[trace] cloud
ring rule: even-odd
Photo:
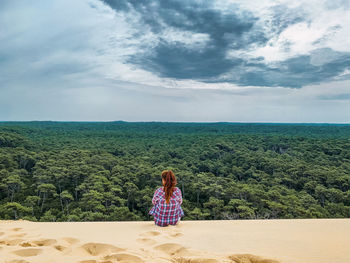
[[[346,93],[342,94],[330,95],[325,95],[319,96],[319,99],[324,100],[350,100],[350,93]]]
[[[187,122],[194,121],[205,122],[228,121],[253,122],[350,122],[348,111],[350,110],[348,100],[335,100],[321,98],[328,95],[337,96],[348,92],[349,81],[309,86],[299,89],[261,87],[241,88],[236,90],[196,89],[187,89],[177,88],[165,89],[161,87],[140,85],[128,82],[118,82],[114,80],[98,80],[90,79],[83,83],[75,82],[72,87],[67,83],[61,83],[62,87],[53,89],[48,89],[39,86],[36,90],[32,89],[13,88],[0,96],[0,106],[5,109],[0,111],[0,120],[39,120],[102,121],[123,120],[132,121],[183,121]],[[11,102],[16,98],[16,103]]]
[[[291,58],[275,63],[273,67],[262,63],[258,63],[245,65],[243,70],[238,73],[232,81],[243,85],[278,86],[296,88],[300,88],[307,85],[320,83],[334,80],[346,70],[350,68],[350,53],[344,52],[335,52],[330,49],[317,49],[312,52],[311,55],[304,55]],[[225,79],[224,80],[229,81],[229,79]],[[254,70],[249,70],[251,68]]]
[[[267,121],[290,122],[296,121],[339,122],[350,121],[347,114],[350,110],[348,102],[350,70],[350,11],[342,0],[330,6],[331,2],[311,0],[307,1],[281,0],[277,2],[268,0],[252,2],[242,0],[212,1],[187,1],[165,0],[160,1],[114,0],[62,0],[26,2],[28,1],[0,1],[0,46],[0,120],[46,119],[61,120],[112,120],[121,119],[133,121],[142,120],[181,121]]]
[[[159,39],[158,43],[147,52],[143,52],[130,57],[127,63],[132,63],[161,77],[180,79],[201,79],[205,80],[219,76],[242,62],[241,58],[233,59],[226,58],[227,49],[238,49],[251,44],[264,43],[267,39],[259,32],[252,33],[252,29],[257,18],[253,16],[250,12],[239,12],[242,10],[233,11],[226,14],[214,8],[209,1],[200,2],[160,1],[145,2],[135,1],[123,2],[123,4],[119,1],[104,1],[118,12],[137,12],[140,17],[140,22],[137,26],[144,30],[145,24]],[[172,38],[170,32],[181,32],[185,34],[189,32],[194,35],[199,34],[206,36],[204,44],[199,48],[193,48],[193,43],[184,42],[182,38],[178,39]]]
[[[348,0],[329,0],[325,1],[325,7],[331,10],[334,9],[342,8],[347,9],[349,9],[350,5]]]
[[[264,86],[301,88],[306,85],[334,80],[342,72],[350,67],[349,58],[349,53],[336,51],[328,47],[322,48],[316,46],[312,49],[312,43],[319,45],[322,41],[325,42],[335,31],[340,29],[341,25],[335,25],[324,32],[311,29],[313,16],[300,5],[289,7],[284,3],[267,7],[268,16],[264,17],[257,17],[254,12],[238,4],[231,4],[229,9],[219,9],[215,1],[193,1],[181,2],[176,0],[144,2],[136,1],[119,1],[103,0],[119,14],[138,16],[139,20],[134,26],[140,28],[146,35],[149,29],[155,42],[152,46],[143,46],[142,51],[131,55],[127,60],[127,64],[132,64],[161,78],[169,78],[177,80],[195,80],[210,83],[228,82],[241,86]],[[270,43],[275,40],[279,43],[277,52],[291,53],[292,55],[276,61],[265,60],[263,54],[258,50],[268,51]],[[195,41],[184,42],[180,32],[187,35],[194,34],[201,34],[205,37],[195,49]],[[305,53],[299,54],[295,42],[300,43],[310,43]],[[177,38],[164,32],[177,32]],[[304,32],[305,39],[300,39],[300,35]]]

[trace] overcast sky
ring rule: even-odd
[[[350,123],[350,2],[345,0],[266,1],[227,0],[213,1],[160,0],[152,1],[128,0],[0,0],[0,120],[117,121],[185,121],[212,122],[221,121],[244,122],[311,122]]]

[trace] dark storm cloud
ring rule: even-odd
[[[143,25],[161,37],[159,43],[147,51],[130,56],[127,62],[136,65],[161,77],[180,79],[192,79],[207,82],[221,82],[225,81],[244,86],[280,86],[298,88],[310,84],[330,80],[339,74],[350,66],[349,54],[345,53],[339,58],[320,65],[313,65],[310,61],[311,57],[307,55],[290,58],[277,64],[272,67],[257,57],[254,64],[250,58],[249,62],[240,57],[228,57],[227,52],[232,51],[246,51],[254,44],[254,48],[266,45],[269,39],[277,36],[289,26],[303,21],[309,22],[307,15],[301,7],[290,9],[283,5],[276,5],[270,8],[272,14],[271,19],[265,21],[265,25],[257,24],[258,19],[251,12],[240,9],[238,5],[232,5],[229,11],[224,12],[214,7],[211,1],[199,1],[201,2],[169,0],[143,2],[135,0],[122,1],[118,0],[102,0],[117,12],[136,12],[140,15]],[[209,39],[202,48],[194,48],[179,41],[164,39],[160,34],[170,28],[189,32],[209,35]],[[286,42],[282,47],[285,52],[289,50],[291,43]]]
[[[154,54],[152,56],[139,58],[134,56],[129,59],[129,63],[138,63],[145,69],[156,73],[162,76],[180,79],[194,79],[206,81],[210,78],[214,78],[232,68],[242,64],[243,60],[238,58],[236,59],[226,59],[224,51],[216,48],[207,48],[202,51],[200,50],[190,50],[179,43],[162,43],[156,47]]]
[[[318,65],[313,64],[312,55],[306,55],[295,57],[279,62],[272,67],[263,63],[245,63],[243,66],[233,78],[229,79],[224,79],[224,81],[230,81],[243,86],[267,86],[274,87],[278,86],[296,88],[300,88],[306,85],[320,83],[324,81],[331,81],[334,77],[338,76],[347,69],[350,69],[350,53],[342,52],[337,52],[339,56],[330,61]],[[325,49],[320,49],[319,52],[325,56],[327,52],[331,52],[329,48]]]
[[[242,60],[240,58],[234,59],[228,59],[226,56],[228,50],[238,50],[247,47],[252,44],[259,45],[265,44],[268,40],[262,31],[258,31],[254,29],[254,25],[258,18],[248,11],[242,11],[236,6],[232,6],[232,10],[225,14],[221,11],[213,8],[210,1],[203,1],[199,3],[187,1],[154,1],[145,3],[140,1],[115,1],[105,0],[105,2],[117,11],[127,11],[134,10],[141,14],[142,22],[150,28],[155,33],[159,33],[170,28],[197,33],[205,34],[209,36],[209,42],[201,49],[194,49],[182,43],[171,41],[164,39],[152,50],[144,55],[130,57],[129,63],[137,63],[143,68],[151,71],[163,77],[177,78],[182,79],[200,79],[204,81],[211,78],[216,77],[241,64]]]
[[[164,29],[164,26],[168,26],[199,33],[208,33],[215,40],[221,42],[226,42],[223,38],[225,33],[232,33],[238,35],[250,30],[253,24],[258,18],[254,17],[250,12],[246,11],[244,13],[234,12],[234,10],[227,14],[223,14],[220,10],[213,9],[212,1],[201,1],[197,2],[191,1],[167,0],[149,1],[127,0],[101,0],[117,11],[129,11],[134,10],[143,16],[142,17],[143,23],[149,25],[154,32],[158,32]],[[232,7],[241,12],[238,7],[233,5]]]

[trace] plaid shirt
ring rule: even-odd
[[[160,226],[175,225],[180,218],[184,216],[184,213],[181,207],[182,201],[182,197],[181,190],[177,187],[174,188],[173,194],[170,199],[167,205],[165,198],[165,193],[163,187],[159,187],[155,192],[153,197],[152,202],[154,206],[152,208],[149,212],[149,214],[154,216],[154,220],[156,225]]]

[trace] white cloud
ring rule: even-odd
[[[254,46],[250,52],[242,51],[235,51],[231,54],[241,54],[245,56],[256,57],[260,56],[264,57],[267,62],[272,62],[281,61],[295,56],[308,54],[314,49],[327,47],[337,51],[346,52],[350,52],[350,19],[350,9],[341,7],[333,9],[328,9],[329,2],[316,0],[310,1],[306,0],[300,1],[301,0],[288,1],[290,0],[276,1],[269,0],[267,1],[257,1],[253,2],[241,1],[228,1],[238,4],[243,8],[249,10],[260,18],[258,23],[268,31],[274,16],[274,11],[273,6],[283,5],[285,10],[294,8],[296,12],[303,12],[307,15],[303,17],[306,21],[293,24],[286,28],[279,35],[274,36],[272,31],[272,38],[265,46],[256,48]],[[229,4],[221,4],[222,8],[227,8]],[[288,49],[284,48],[287,43]]]

